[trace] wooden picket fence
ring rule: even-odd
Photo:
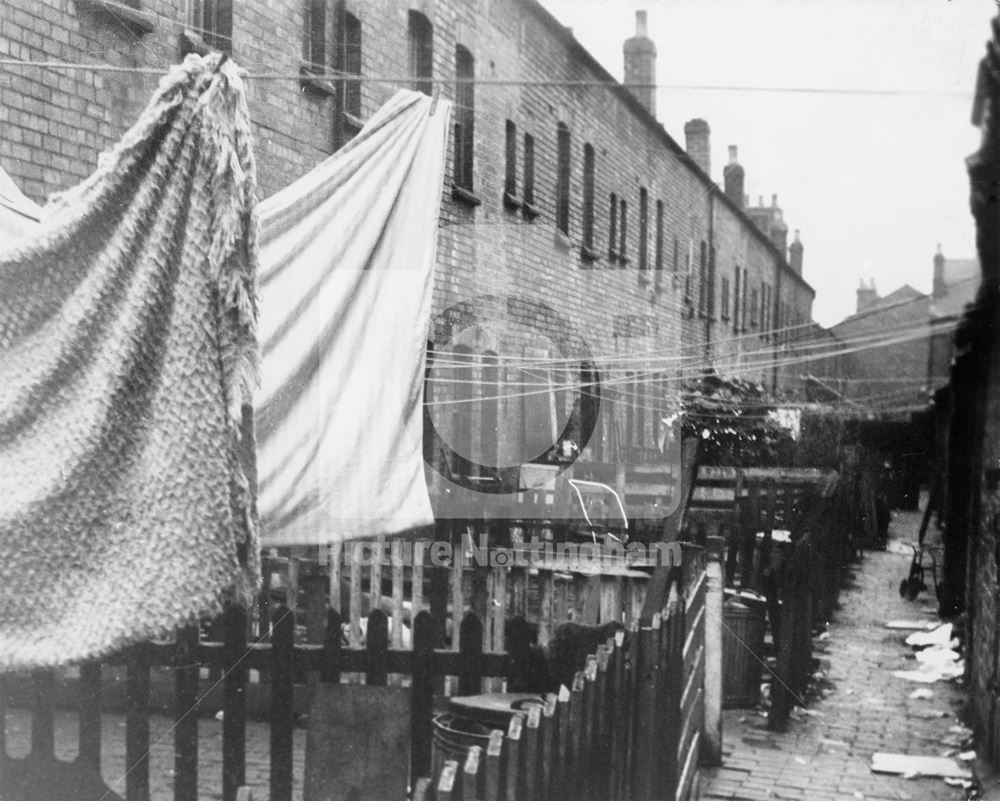
[[[436,774],[418,783],[414,798],[443,801],[565,799],[606,800],[689,799],[696,790],[698,756],[704,712],[705,571],[703,550],[688,546],[683,561],[647,604],[640,624],[601,645],[575,677],[572,687],[546,696],[545,703],[513,714],[507,730],[493,730],[487,747],[470,746],[464,760],[444,760]]]
[[[856,480],[842,481],[834,471],[805,468],[751,468],[701,467],[698,472],[689,519],[695,541],[709,533],[721,537],[725,543],[724,570],[726,586],[759,593],[765,600],[774,651],[768,670],[771,680],[770,726],[780,729],[786,726],[792,706],[804,698],[812,670],[812,638],[815,626],[830,620],[848,567],[866,536],[866,508],[859,505]],[[764,661],[764,652],[752,657]]]
[[[510,669],[505,620],[520,613],[537,623],[542,644],[563,619],[595,623],[616,620],[633,631],[623,647],[608,648],[549,715],[585,715],[581,700],[600,712],[584,745],[596,760],[611,754],[618,787],[637,789],[692,785],[700,728],[704,627],[704,561],[699,548],[685,550],[683,564],[656,568],[610,562],[586,573],[569,573],[557,567],[506,567],[488,558],[486,566],[462,564],[440,567],[388,564],[376,559],[366,566],[334,555],[322,562],[275,557],[265,564],[266,590],[256,608],[231,607],[205,631],[197,625],[178,630],[171,641],[142,643],[104,661],[81,665],[74,702],[79,719],[78,756],[73,767],[99,780],[102,752],[102,693],[109,675],[125,675],[125,799],[147,801],[150,796],[150,725],[152,686],[158,667],[172,670],[174,801],[195,801],[204,758],[199,754],[198,715],[204,711],[205,667],[222,687],[222,799],[234,801],[247,779],[247,721],[251,696],[262,696],[270,739],[269,801],[291,801],[296,694],[302,699],[305,682],[399,684],[411,687],[411,777],[430,776],[433,706],[445,689],[462,696],[501,689]],[[32,676],[32,762],[57,764],[54,756],[55,672],[43,671]],[[597,751],[612,720],[618,732],[631,731],[630,739]],[[10,687],[25,677],[0,678],[0,715],[11,704]],[[583,770],[582,756],[563,739],[563,747]],[[9,759],[3,742],[4,767],[23,761]],[[660,609],[649,612],[650,598],[660,599]],[[409,635],[404,638],[403,619],[409,614]],[[261,681],[251,687],[251,670]]]

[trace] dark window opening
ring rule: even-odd
[[[708,288],[708,277],[707,272],[708,268],[706,243],[701,240],[699,249],[698,296],[698,314],[702,317],[706,316]]]
[[[642,274],[648,270],[648,195],[645,187],[640,187],[639,216],[639,238],[638,251],[639,269]]]
[[[733,315],[733,332],[737,334],[740,332],[741,315],[740,314],[741,282],[741,269],[736,265],[734,273],[734,292]]]
[[[471,192],[473,188],[475,92],[474,87],[474,60],[471,53],[465,47],[457,46],[455,57],[456,74],[454,144],[454,184]]]
[[[414,89],[427,95],[432,95],[433,55],[433,27],[429,20],[421,13],[414,11],[409,11],[409,58],[410,74],[414,80]]]
[[[721,279],[720,319],[727,322],[730,318],[729,308],[730,310],[730,283],[728,278],[724,276]]]
[[[663,252],[664,244],[664,205],[661,200],[657,200],[656,205],[655,236],[655,260],[656,282],[658,286],[661,282],[662,276],[664,256]]]
[[[619,257],[616,248],[618,240],[618,209],[619,207],[617,195],[611,192],[610,199],[609,224],[608,253],[609,260],[614,261]]]
[[[326,10],[326,0],[305,0],[303,7],[303,59],[315,72],[324,72],[326,63],[326,29],[327,25]]]
[[[349,75],[361,77],[362,69],[362,57],[361,24],[358,18],[345,12],[343,29],[340,44],[343,54],[343,71]],[[346,79],[344,83],[344,111],[357,118],[361,118],[361,80]]]
[[[588,143],[584,147],[583,180],[583,247],[592,252],[594,248],[594,220],[595,212],[594,205],[595,183],[595,158],[593,146]]]
[[[195,33],[199,35],[209,48],[223,52],[230,53],[232,48],[232,0],[191,0],[189,7],[189,22]]]
[[[752,329],[756,329],[758,325],[758,290],[754,289],[751,293],[750,304],[750,325]]]
[[[523,170],[523,202],[529,207],[533,205],[535,201],[535,172],[534,139],[531,135],[526,133],[524,136],[524,150],[523,157],[524,161]]]
[[[504,191],[509,198],[515,198],[517,193],[517,128],[513,121],[508,120],[506,123],[505,136],[505,184]]]
[[[627,250],[627,204],[624,198],[619,198],[619,240],[618,255],[622,265],[623,266],[627,265],[628,261]]]
[[[560,232],[569,235],[570,202],[570,156],[571,142],[570,133],[565,123],[559,123],[557,129],[557,173],[556,196],[556,226]]]
[[[708,250],[707,300],[707,315],[710,320],[714,320],[716,312],[716,254],[714,246],[710,246]]]

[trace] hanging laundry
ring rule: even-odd
[[[249,405],[257,374],[254,217],[255,173],[245,95],[234,64],[218,56],[190,56],[166,75],[136,124],[101,161],[91,178],[48,203],[34,232],[0,251],[0,670],[56,665],[93,656],[169,632],[173,626],[219,610],[226,596],[248,602],[259,582],[259,561],[251,484],[253,467]],[[240,443],[241,422],[248,435]]]
[[[3,169],[0,167],[0,249],[34,229],[41,215],[41,208],[22,193]]]
[[[260,204],[262,382],[256,405],[260,510],[264,545],[319,544],[371,535],[396,533],[434,521],[425,482],[422,448],[422,396],[426,346],[450,105],[410,91],[399,91],[351,142],[295,183]]]

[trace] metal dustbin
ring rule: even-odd
[[[723,611],[723,708],[753,707],[759,704],[764,657],[765,611],[766,607],[764,598],[755,594],[727,590]]]
[[[542,699],[537,696],[521,693],[507,693],[452,697],[449,701],[449,711],[435,716],[433,720],[432,751],[432,777],[438,777],[446,761],[453,760],[457,762],[461,771],[471,746],[481,746],[484,759],[493,729],[501,729],[506,733],[511,717],[516,711],[525,711],[526,705],[542,703]],[[485,797],[485,771],[480,771],[477,783],[477,798]],[[505,772],[501,768],[501,777]]]

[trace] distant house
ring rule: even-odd
[[[895,411],[905,414],[928,404],[935,390],[947,383],[954,350],[952,332],[966,305],[973,300],[979,281],[979,263],[976,259],[947,260],[939,248],[935,256],[932,295],[926,295],[907,283],[885,296],[880,296],[873,282],[862,282],[857,290],[856,312],[828,330],[835,337],[840,354],[836,378],[827,379],[843,397],[875,412]],[[887,343],[873,348],[876,340]]]

